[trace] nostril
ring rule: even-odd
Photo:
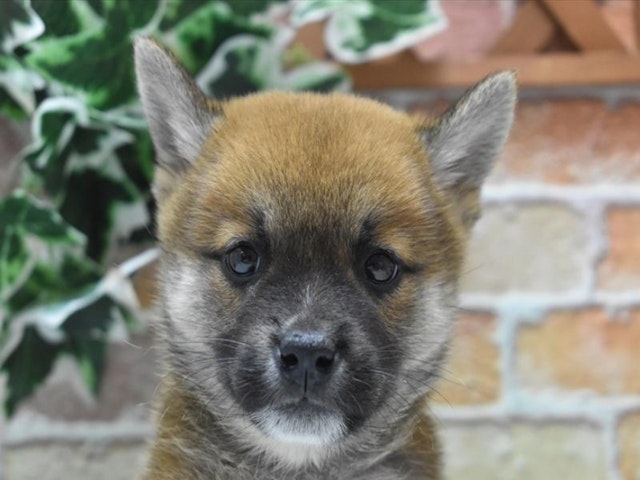
[[[299,362],[298,358],[294,353],[284,354],[282,352],[280,356],[283,367],[288,368],[292,368],[296,366]]]
[[[324,356],[319,356],[316,361],[315,366],[318,371],[324,373],[329,373],[333,365],[334,361],[334,357]]]

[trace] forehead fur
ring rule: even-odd
[[[250,234],[258,216],[268,232],[271,227],[285,225],[293,230],[322,231],[331,230],[331,235],[352,238],[358,235],[364,223],[373,222],[379,243],[390,243],[409,254],[414,248],[433,242],[435,233],[450,225],[441,196],[431,179],[427,158],[416,131],[418,127],[408,116],[374,101],[337,94],[329,95],[278,93],[266,93],[236,99],[222,105],[222,117],[205,143],[199,158],[175,192],[161,208],[160,237],[175,239],[189,232],[189,241],[202,248],[218,248],[231,237]]]

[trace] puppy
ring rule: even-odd
[[[158,407],[157,432],[144,478],[152,480],[229,479],[368,479],[441,479],[438,441],[424,405],[440,374],[456,313],[456,290],[468,233],[479,214],[479,190],[511,127],[515,100],[515,75],[501,72],[479,83],[439,120],[423,123],[374,101],[349,95],[269,92],[221,102],[207,100],[171,55],[152,40],[138,39],[134,49],[139,92],[158,156],[154,190],[158,205],[158,234],[162,252],[159,270],[163,344],[166,348],[166,367]]]

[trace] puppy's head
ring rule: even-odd
[[[172,365],[190,390],[244,440],[294,463],[320,458],[365,437],[370,441],[404,417],[430,390],[444,356],[455,311],[455,291],[467,232],[477,217],[479,189],[507,135],[513,116],[515,81],[510,72],[491,76],[472,90],[440,120],[426,125],[373,101],[342,95],[264,93],[217,104],[207,100],[169,54],[148,39],[136,42],[136,64],[139,88],[158,156],[155,192],[159,204],[158,223],[163,255],[161,271],[163,312]],[[303,447],[307,455],[289,455],[290,446]]]

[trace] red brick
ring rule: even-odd
[[[615,290],[636,289],[640,288],[640,241],[639,237],[640,227],[640,208],[624,208],[620,207],[610,209],[607,214],[608,252],[599,266],[599,287],[606,290]]]
[[[438,384],[437,389],[438,394],[432,395],[435,403],[456,405],[483,404],[497,401],[500,393],[499,351],[492,338],[496,328],[496,320],[492,315],[479,313],[465,313],[460,316],[456,328],[448,363],[443,372],[443,380]]]
[[[594,308],[575,311],[562,311],[551,314],[542,325],[523,327],[519,333],[517,369],[521,385],[528,389],[541,389],[588,390],[605,395],[628,394],[640,394],[640,363],[638,355],[638,347],[640,343],[640,310],[638,309],[611,317],[603,310]]]
[[[600,130],[593,144],[593,155],[590,160],[582,165],[589,177],[596,181],[614,183],[635,183],[640,182],[640,144],[638,134],[640,126],[640,102],[627,102],[614,109],[608,110]]]
[[[514,126],[505,150],[498,161],[489,182],[498,184],[513,181],[526,181],[559,184],[588,184],[609,183],[622,184],[640,182],[640,147],[638,143],[637,128],[640,123],[640,103],[629,102],[611,110],[602,101],[581,99],[575,100],[524,101],[519,105]]]
[[[515,123],[505,150],[497,163],[490,180],[494,183],[502,183],[510,181],[535,181],[560,184],[572,183],[580,180],[586,162],[593,163],[593,143],[608,112],[602,101],[579,99],[580,100],[526,101],[520,103],[517,109]]]

